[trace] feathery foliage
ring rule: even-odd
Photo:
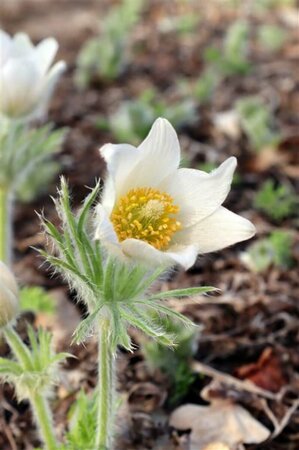
[[[0,185],[13,192],[22,200],[30,200],[36,196],[52,179],[57,173],[60,167],[56,162],[51,161],[51,158],[54,153],[58,152],[63,141],[66,131],[65,129],[56,130],[52,130],[52,125],[48,124],[37,129],[28,129],[26,125],[12,121],[3,121],[0,133]]]
[[[67,353],[55,353],[52,347],[52,334],[44,329],[40,328],[36,334],[32,327],[28,325],[28,330],[29,346],[27,347],[16,334],[13,330],[6,329],[5,335],[9,343],[14,350],[21,345],[23,357],[18,361],[14,361],[4,358],[0,358],[0,376],[3,380],[14,383],[19,401],[30,398],[33,393],[43,393],[48,396],[51,391],[51,387],[58,381],[57,374],[57,368],[60,362],[71,355]]]
[[[101,317],[109,317],[111,326],[110,339],[114,352],[118,344],[131,352],[133,348],[127,329],[129,325],[137,328],[164,345],[174,345],[175,337],[169,334],[160,322],[152,318],[150,312],[154,310],[162,316],[181,321],[183,325],[192,326],[193,324],[188,318],[170,308],[163,302],[164,298],[189,296],[213,291],[213,287],[203,287],[170,291],[150,296],[147,292],[151,286],[165,271],[165,267],[158,267],[155,271],[139,264],[135,264],[120,260],[114,255],[109,254],[99,241],[94,240],[94,220],[95,215],[93,206],[99,195],[100,184],[98,183],[85,200],[83,205],[76,214],[72,212],[70,201],[70,194],[66,181],[62,179],[58,198],[55,202],[56,208],[61,221],[61,230],[46,219],[42,219],[44,228],[54,247],[56,255],[39,251],[47,260],[67,281],[72,289],[76,291],[79,300],[85,303],[89,314],[80,324],[74,334],[74,341],[82,342],[95,332]]]

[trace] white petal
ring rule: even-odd
[[[0,68],[3,67],[9,56],[10,55],[11,47],[12,44],[10,36],[5,32],[1,30],[0,31]]]
[[[0,79],[0,109],[5,114],[12,117],[19,117],[30,112],[35,105],[40,91],[40,75],[38,69],[31,63],[21,58],[16,59],[9,59],[1,72]]]
[[[102,197],[102,203],[108,213],[112,212],[116,197],[126,193],[123,191],[123,187],[129,175],[139,156],[138,150],[134,147],[128,144],[121,144],[117,145],[111,144],[105,144],[100,150],[101,154],[107,163],[108,175],[107,181],[105,183],[104,191]]]
[[[185,246],[183,245],[172,245],[166,252],[166,254],[172,258],[175,262],[183,267],[187,270],[192,266],[193,266],[197,258],[197,256],[198,252],[196,246],[192,245]]]
[[[109,219],[109,217],[104,208],[101,204],[98,204],[96,208],[96,226],[95,239],[105,243],[116,244],[118,245],[118,239],[111,222]]]
[[[22,57],[31,55],[34,49],[34,47],[30,39],[27,34],[23,33],[18,33],[13,37],[12,42],[11,57]]]
[[[131,172],[128,182],[127,188],[138,187],[155,187],[165,178],[172,173],[179,167],[180,159],[180,146],[176,132],[170,123],[165,119],[159,118],[154,123],[147,137],[138,148],[140,152],[140,159]]]
[[[112,176],[115,188],[115,193],[117,198],[121,195],[125,195],[130,189],[138,187],[155,187],[166,177],[178,168],[180,157],[180,151],[178,139],[175,131],[168,121],[164,119],[158,119],[155,122],[148,136],[142,144],[137,149],[132,146],[124,144],[116,145],[108,144],[100,150],[108,165],[108,173]]]
[[[177,232],[175,235],[173,240],[179,244],[186,245],[195,245],[200,254],[216,251],[239,242],[249,239],[255,234],[255,227],[250,221],[238,215],[233,213],[225,208],[221,207],[211,215],[195,225]]]
[[[58,45],[57,41],[53,38],[47,38],[49,39],[45,39],[36,46],[35,51],[36,61],[41,70],[42,73],[45,74],[49,68],[52,63],[57,52],[58,46]]]
[[[43,116],[46,112],[50,100],[59,77],[66,68],[66,64],[62,61],[55,64],[48,73],[43,82],[41,91],[41,95],[39,99],[38,107],[34,114],[36,118],[37,117]]]
[[[94,235],[95,240],[99,240],[101,244],[109,251],[109,254],[115,256],[119,260],[123,261],[124,263],[128,262],[128,258],[123,252],[117,236],[115,232],[112,224],[107,213],[101,204],[98,204],[96,208],[96,221],[95,225],[96,229],[95,236]]]
[[[133,146],[128,144],[105,144],[100,150],[101,155],[105,160],[107,164],[107,168],[109,172],[113,177],[113,178],[118,179],[119,177],[126,178],[128,174],[132,169],[132,165],[136,162],[139,153],[137,149]],[[124,171],[124,174],[121,172]]]
[[[197,256],[197,249],[193,246],[179,246],[177,245],[172,247],[167,251],[163,252],[158,250],[146,242],[135,239],[128,239],[120,243],[125,255],[133,259],[138,260],[150,266],[167,266],[165,267],[173,266],[178,264],[187,269],[193,265]]]
[[[192,226],[211,214],[223,203],[228,194],[237,162],[235,157],[231,157],[225,161],[215,170],[209,174],[193,169],[180,169],[165,180],[158,188],[170,194],[174,199],[174,203],[180,207],[177,218],[185,227]]]
[[[45,89],[47,92],[47,96],[51,95],[55,86],[56,83],[61,74],[65,71],[66,67],[66,63],[63,61],[59,61],[52,67],[48,74],[46,78],[45,85]]]
[[[110,176],[109,175],[105,182],[103,190],[101,197],[101,202],[107,213],[109,215],[111,214],[115,204],[116,198],[116,194],[114,181],[112,177]]]

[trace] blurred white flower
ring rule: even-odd
[[[17,283],[14,276],[8,267],[0,260],[0,328],[6,325],[10,322],[15,319],[19,309],[19,295]]]
[[[251,238],[255,233],[255,228],[251,222],[233,213],[221,206],[228,194],[236,164],[236,158],[232,157],[223,162],[217,169],[210,173],[192,169],[179,168],[180,158],[180,149],[177,133],[166,119],[157,119],[148,135],[138,148],[125,144],[116,145],[108,144],[101,148],[101,153],[107,163],[108,176],[104,189],[101,203],[97,206],[96,223],[96,238],[111,249],[127,257],[153,265],[172,265],[179,264],[187,269],[193,265],[198,254],[212,252],[233,244]]]
[[[0,31],[0,113],[10,118],[20,118],[38,116],[44,113],[54,88],[57,79],[65,68],[65,63],[61,61],[57,63],[50,68],[57,51],[58,45],[55,39],[49,38],[42,41],[35,47],[26,34],[20,33],[11,38],[8,34],[1,30]]]

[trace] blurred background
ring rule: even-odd
[[[238,168],[226,206],[251,220],[258,228],[255,239],[214,254],[201,257],[188,273],[178,271],[158,287],[163,289],[196,285],[213,285],[223,291],[218,297],[197,299],[200,305],[190,302],[173,303],[173,307],[187,314],[204,327],[198,336],[181,335],[182,351],[172,355],[157,346],[153,348],[136,334],[135,338],[140,348],[134,358],[125,355],[121,363],[125,369],[120,376],[120,389],[130,393],[132,418],[140,410],[149,417],[149,436],[142,435],[142,426],[133,426],[131,439],[136,448],[144,449],[163,432],[151,417],[163,402],[170,408],[194,398],[207,382],[206,377],[196,377],[188,364],[194,358],[244,378],[252,376],[239,370],[244,364],[256,364],[254,383],[275,393],[294,379],[298,388],[299,303],[298,265],[299,259],[298,206],[299,160],[299,9],[297,0],[123,0],[2,0],[0,8],[1,28],[11,34],[22,31],[27,33],[35,43],[49,36],[55,37],[60,45],[58,58],[67,61],[68,69],[59,82],[50,106],[49,119],[56,128],[67,127],[68,131],[62,150],[55,158],[71,185],[75,207],[87,194],[86,186],[93,186],[96,178],[104,177],[105,167],[98,150],[105,142],[126,142],[136,145],[143,140],[155,119],[160,116],[168,118],[179,133],[184,166],[210,171],[232,154],[238,158]],[[24,194],[25,203],[18,205],[15,220],[15,270],[24,284],[41,286],[56,297],[59,320],[56,324],[62,343],[65,336],[61,330],[72,330],[82,311],[73,305],[73,299],[60,279],[52,278],[31,247],[46,245],[35,212],[43,209],[50,220],[58,222],[49,195],[55,195],[57,178],[48,185],[40,183],[40,196],[33,200]],[[287,449],[295,430],[299,420],[298,411],[281,436],[270,444],[260,445],[259,449]],[[84,380],[72,382],[90,386],[94,383],[95,373],[89,365],[96,349],[91,346],[81,368]],[[50,323],[48,308],[41,303],[31,308],[41,322]],[[150,406],[140,400],[146,391],[145,383],[161,386],[158,391],[150,390],[149,395],[156,399]],[[272,372],[262,381],[258,370],[267,371],[270,364]]]

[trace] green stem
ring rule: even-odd
[[[45,449],[50,450],[58,450],[58,445],[55,436],[50,409],[46,398],[40,394],[36,392],[32,392],[30,396],[30,400],[36,421],[38,427],[43,441],[45,444]]]
[[[12,250],[11,239],[12,230],[11,217],[11,200],[10,195],[8,191],[4,186],[0,186],[0,260],[8,264],[10,264]]]
[[[22,365],[25,370],[30,370],[32,366],[31,361],[29,349],[25,345],[20,337],[16,332],[12,326],[8,325],[2,329],[2,330],[7,341],[14,354],[17,359]]]
[[[114,364],[115,360],[115,356],[112,350],[111,339],[111,323],[109,317],[105,317],[100,320],[99,339],[98,370],[98,400],[97,423],[96,439],[95,450],[111,450],[113,430],[114,410],[114,389],[115,369]]]
[[[38,428],[40,431],[41,437],[45,444],[45,448],[48,450],[57,450],[59,444],[57,444],[53,427],[51,414],[47,399],[41,394],[35,391],[29,390],[29,399],[31,403]],[[30,372],[32,369],[32,363],[29,349],[25,345],[20,337],[13,328],[12,326],[7,326],[3,328],[4,335],[8,343],[19,363],[23,366],[24,370]]]

